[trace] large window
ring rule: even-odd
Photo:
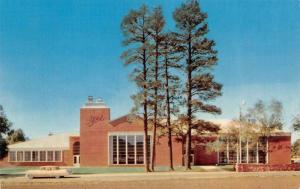
[[[135,164],[135,136],[127,136],[127,163],[130,164]]]
[[[118,160],[119,158],[119,164],[126,164],[126,154],[127,156],[126,149],[126,136],[120,136],[118,137],[119,149],[119,155]]]
[[[73,155],[80,155],[80,142],[75,142],[73,145]]]
[[[144,162],[144,136],[142,135],[112,135],[110,136],[109,137],[109,141],[110,163],[112,164],[143,164]],[[149,154],[148,159],[150,159],[150,137],[149,135],[147,144],[149,149],[148,154]]]
[[[144,162],[144,146],[143,141],[144,139],[143,138],[145,137],[141,136],[136,136],[136,164],[143,164]]]

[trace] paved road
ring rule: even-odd
[[[207,173],[191,172],[179,172],[169,173],[163,172],[165,173],[150,173],[110,174],[77,175],[72,177],[60,179],[36,179],[30,180],[22,177],[1,179],[1,189],[10,189],[14,188],[21,189],[34,189],[38,188],[47,189],[52,189],[56,188],[63,189],[93,189],[97,188],[106,189],[125,189],[129,188],[132,189],[153,188],[174,189],[178,188],[183,189],[195,188],[224,189],[269,189],[296,189],[300,188],[300,172],[279,172],[257,173],[246,173],[224,172],[211,172]]]

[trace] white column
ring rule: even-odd
[[[239,160],[241,164],[242,162],[242,145],[241,136],[239,139],[239,147],[240,145],[239,150]]]
[[[116,135],[117,139],[117,164],[119,164],[119,137],[120,136]]]
[[[237,147],[236,152],[237,163],[239,163],[239,150],[238,146],[239,146],[238,143],[236,149]]]
[[[125,142],[125,147],[126,151],[125,149],[126,153],[126,164],[128,164],[128,144],[127,146],[128,142],[128,135],[126,135],[125,138],[126,144]]]
[[[249,148],[248,143],[248,139],[247,137],[246,148],[246,154],[247,152],[246,157],[247,163],[249,163]]]
[[[256,148],[256,162],[258,165],[259,161],[259,154],[258,143],[257,141]]]
[[[266,162],[268,165],[269,161],[269,144],[268,139],[267,137],[266,148]]]
[[[60,154],[60,161],[64,160],[63,159],[63,151],[61,149]]]
[[[229,162],[229,143],[227,139],[226,141],[226,151],[227,165]]]
[[[137,150],[136,145],[137,147],[136,140],[136,135],[134,135],[134,145],[135,143],[134,148],[134,154],[135,158],[134,163],[137,164]]]
[[[220,163],[219,160],[220,162],[219,157],[219,149],[218,147],[217,154],[217,163],[220,164]]]

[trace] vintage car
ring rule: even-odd
[[[72,174],[71,170],[69,169],[61,169],[57,166],[43,166],[38,170],[30,170],[26,171],[25,177],[32,179],[33,178],[51,177],[58,178],[68,176]]]

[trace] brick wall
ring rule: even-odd
[[[168,138],[166,137],[162,137],[157,140],[156,151],[156,162],[155,162],[157,166],[167,166],[170,164],[169,159],[169,155]],[[172,151],[173,157],[173,164],[174,166],[178,166],[182,165],[183,161],[182,152],[182,143],[178,142],[175,137],[173,137],[172,142],[172,147],[173,147]]]
[[[269,155],[269,164],[290,164],[291,162],[291,136],[273,136],[269,138],[269,147],[268,151]]]
[[[202,137],[193,137],[193,142],[195,143],[194,148],[194,165],[216,165],[218,162],[218,156],[217,152],[211,150],[205,145],[210,142],[214,142],[217,138],[217,137],[208,136],[204,136]]]
[[[257,172],[274,171],[300,171],[300,164],[236,164],[235,168],[236,172]]]

